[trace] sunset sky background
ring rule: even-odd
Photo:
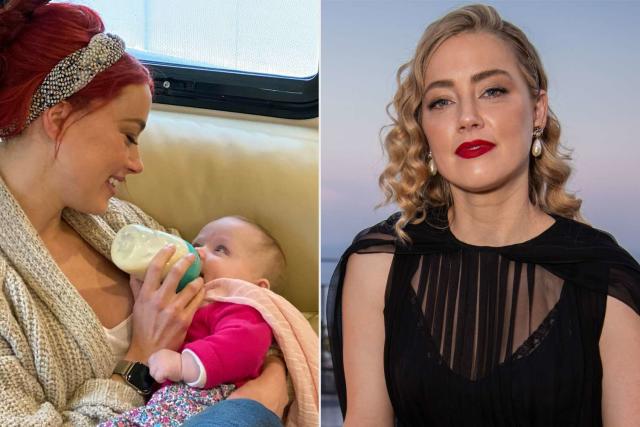
[[[574,172],[568,187],[583,199],[583,214],[594,226],[608,231],[638,259],[640,254],[640,146],[638,139],[640,92],[640,26],[636,24],[640,11],[640,2],[595,2],[579,1],[554,2],[512,1],[508,2],[486,2],[496,7],[503,17],[521,28],[539,51],[549,78],[550,105],[559,118],[564,130],[561,139],[565,146],[574,149]],[[411,57],[418,39],[428,24],[465,2],[389,1],[322,1],[321,89],[322,255],[325,259],[338,257],[358,231],[383,219],[397,209],[393,206],[373,210],[383,197],[377,185],[377,178],[385,163],[380,144],[379,131],[389,121],[384,109],[396,90],[395,75],[397,68]],[[322,270],[322,282],[328,281],[334,263],[324,262]]]

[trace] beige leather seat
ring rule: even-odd
[[[136,204],[164,225],[178,229],[185,239],[192,240],[202,226],[212,219],[227,215],[241,215],[253,220],[268,230],[283,248],[288,264],[285,280],[278,291],[304,313],[318,332],[318,127],[291,122],[271,123],[246,115],[220,114],[216,116],[199,115],[197,110],[161,111],[154,105],[145,131],[140,138],[140,148],[145,168],[142,174],[129,177],[119,196]]]

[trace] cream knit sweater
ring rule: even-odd
[[[108,344],[101,324],[92,310],[57,266],[25,214],[0,178],[0,282],[2,286],[0,297],[0,426],[30,426],[93,425],[114,415],[143,404],[142,398],[129,386],[110,379],[116,361]],[[110,244],[116,231],[127,223],[141,223],[153,228],[161,228],[159,224],[133,205],[114,198],[110,201],[108,211],[102,216],[82,214],[69,209],[63,210],[63,218],[98,252],[110,259]]]

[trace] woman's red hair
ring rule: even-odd
[[[48,4],[49,0],[25,0],[21,1],[10,1],[0,12],[0,129],[12,129],[1,136],[10,137],[20,134],[27,119],[33,94],[46,76],[59,61],[77,50],[86,46],[93,35],[104,31],[104,24],[96,12],[85,6],[60,3]],[[78,109],[88,105],[91,101],[98,100],[107,102],[117,96],[124,87],[133,84],[148,84],[153,92],[153,81],[147,68],[131,55],[126,52],[115,64],[95,76],[88,85],[66,100]]]

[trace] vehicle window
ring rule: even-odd
[[[106,25],[106,31],[118,34],[126,41],[128,51],[140,59],[153,70],[156,83],[155,102],[296,118],[317,117],[318,93],[320,0],[187,0],[180,2],[165,0],[75,0],[71,3],[87,5],[99,12]]]

